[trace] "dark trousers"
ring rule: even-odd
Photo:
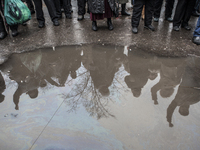
[[[30,11],[34,11],[34,6],[32,0],[26,0],[27,5],[30,10]]]
[[[35,5],[36,14],[38,22],[45,22],[44,16],[42,8],[42,0],[33,0]],[[58,18],[56,14],[56,10],[53,0],[44,0],[44,1],[46,5],[50,16],[52,21],[57,20]]]
[[[144,4],[145,6],[145,25],[151,25],[152,21],[152,19],[154,8],[154,0],[135,0],[134,3],[133,9],[132,20],[132,27],[138,27],[140,20],[143,7]]]
[[[172,13],[174,6],[175,0],[166,0],[165,11],[165,19],[170,18],[172,17]]]
[[[155,18],[159,18],[160,16],[162,6],[163,2],[163,0],[155,0],[154,9],[154,16]]]
[[[71,9],[72,5],[71,4],[71,0],[56,0],[61,2],[60,3],[61,8],[63,8],[66,15],[67,14],[71,14]]]
[[[78,15],[84,15],[86,11],[85,10],[86,4],[86,0],[77,0],[78,6]]]
[[[180,26],[182,23],[182,26],[184,26],[188,25],[188,23],[190,19],[192,12],[194,9],[194,5],[195,7],[196,0],[179,0],[177,5],[175,13],[173,22],[173,26]]]

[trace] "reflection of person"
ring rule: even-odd
[[[5,88],[6,88],[4,79],[0,71],[0,103],[3,102],[5,97],[2,93],[4,92]]]
[[[110,95],[110,93],[109,86],[112,84],[115,73],[117,72],[122,64],[123,56],[123,51],[113,50],[113,48],[108,46],[101,46],[95,45],[95,48],[91,50],[93,51],[91,53],[86,50],[85,52],[84,50],[83,63],[84,67],[88,70],[90,71],[90,75],[92,79],[94,86],[95,89],[98,89],[102,96],[106,96]],[[88,56],[87,55],[87,54],[91,56],[90,57]],[[86,59],[89,57],[91,59]]]
[[[38,68],[37,73],[38,74],[52,85],[57,86],[64,86],[65,82],[66,82],[69,75],[69,73],[74,80],[77,76],[76,71],[81,65],[81,56],[80,54],[81,52],[82,51],[74,49],[77,47],[71,46],[73,47],[68,47],[68,50],[64,50],[63,47],[56,47],[56,51],[50,51],[47,53],[43,53],[43,56],[40,67]],[[58,79],[58,83],[52,79],[53,77],[57,79]]]
[[[199,65],[197,68],[197,64],[198,66],[200,62],[200,60],[198,59],[191,61],[193,65],[189,67],[186,67],[184,75],[181,83],[178,90],[177,94],[175,98],[168,107],[167,110],[167,115],[166,117],[170,127],[173,127],[172,120],[172,116],[174,112],[175,108],[179,106],[179,113],[184,116],[185,116],[189,115],[189,111],[190,105],[192,105],[199,102],[200,100],[200,90],[199,92],[200,84],[200,80],[199,82],[200,77],[200,73],[198,72],[200,69]]]
[[[148,58],[149,56],[141,52],[139,52],[133,51],[133,48],[130,47],[130,49],[132,49],[132,51],[129,51],[128,56],[129,64],[129,68],[128,72],[131,74],[125,77],[125,81],[127,85],[131,90],[133,94],[134,97],[139,97],[141,94],[142,89],[145,85],[147,82],[149,78],[151,73],[150,74],[149,67],[150,59]],[[153,79],[151,80],[155,79],[156,76],[155,76],[151,78]]]
[[[30,98],[34,99],[35,98],[38,96],[38,88],[46,86],[46,82],[43,80],[42,80],[40,76],[36,75],[36,72],[39,66],[40,66],[41,58],[41,54],[39,53],[33,53],[35,54],[30,53],[26,53],[17,57],[16,56],[12,58],[10,63],[12,66],[12,68],[9,75],[10,79],[16,81],[18,85],[18,87],[13,96],[13,101],[15,104],[15,109],[18,110],[19,108],[18,103],[19,105],[20,96],[24,93],[28,94]]]
[[[158,104],[157,97],[157,93],[160,89],[160,95],[164,98],[170,97],[173,93],[174,92],[174,88],[181,82],[181,79],[184,69],[183,67],[184,59],[180,60],[181,59],[175,59],[169,58],[171,59],[166,59],[160,60],[161,65],[160,74],[160,80],[157,84],[153,86],[151,90],[152,98],[154,100],[154,104]]]

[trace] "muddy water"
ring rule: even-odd
[[[182,150],[187,149],[199,150],[200,146],[200,69],[200,58],[196,57],[178,58],[166,58],[148,54],[132,47],[121,47],[109,45],[81,45],[77,46],[57,47],[42,49],[27,53],[12,55],[8,61],[0,66],[0,133],[0,149],[5,150],[24,150],[28,149],[39,150],[127,150],[138,149],[136,150],[148,149],[152,150],[171,149],[178,149]]]

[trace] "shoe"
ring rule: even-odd
[[[126,4],[121,4],[122,8],[121,15],[127,16],[131,16],[130,15],[127,11],[126,13]]]
[[[12,32],[12,36],[15,37],[19,34],[17,30],[13,30]]]
[[[53,23],[54,26],[59,26],[60,25],[58,20],[54,20]]]
[[[64,8],[61,8],[61,12],[64,12]]]
[[[109,30],[113,30],[114,29],[111,21],[111,18],[108,18],[107,21],[108,28]]]
[[[159,18],[154,18],[154,22],[158,22],[159,20]]]
[[[92,29],[93,31],[97,31],[98,30],[96,21],[93,21],[92,24]]]
[[[0,32],[0,39],[4,39],[7,35],[7,33],[5,32]]]
[[[193,11],[192,14],[192,16],[199,17],[200,15],[200,13],[196,12],[198,11]]]
[[[173,22],[173,19],[169,17],[164,19],[169,22]]]
[[[177,26],[174,26],[173,29],[175,31],[179,31],[181,29]]]
[[[155,31],[155,28],[151,25],[146,25],[143,27],[152,31]]]
[[[72,19],[72,18],[71,14],[66,14],[66,18],[71,19]]]
[[[132,31],[135,35],[136,34],[138,33],[138,28],[136,27],[132,27]]]
[[[200,36],[194,36],[192,40],[193,43],[199,45],[200,45]]]
[[[80,21],[84,19],[84,15],[78,15],[78,19],[76,20]]]
[[[39,28],[43,28],[45,25],[45,23],[43,22],[39,22],[38,26]]]
[[[189,31],[190,29],[191,31],[191,26],[187,25],[184,26],[183,24],[181,27]]]

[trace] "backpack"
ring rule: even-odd
[[[31,19],[31,15],[30,11],[26,5],[20,0],[5,0],[4,10],[4,14],[7,24],[12,25],[21,24],[26,22]]]

